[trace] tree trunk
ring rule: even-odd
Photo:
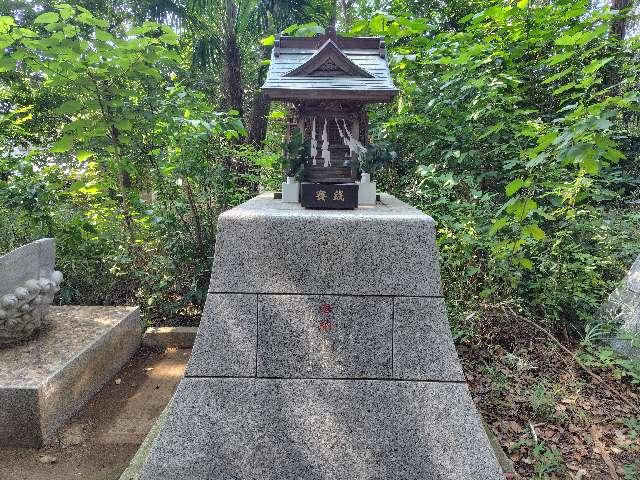
[[[611,47],[613,54],[621,52],[622,46],[626,35],[627,17],[634,0],[611,0],[611,9],[619,12],[612,22],[610,30],[613,43]],[[620,91],[620,66],[616,62],[612,62],[606,66],[604,73],[604,81],[606,86],[611,88],[610,93],[616,96]]]
[[[249,126],[249,143],[257,147],[261,147],[265,139],[267,131],[267,118],[270,108],[270,100],[265,96],[259,90],[266,77],[268,66],[262,64],[264,61],[269,59],[271,55],[271,48],[267,47],[262,49],[261,57],[261,65],[258,74],[258,83],[257,87],[258,91],[255,96],[250,117],[248,120]]]
[[[250,123],[248,142],[257,147],[261,147],[266,137],[267,129],[267,115],[269,114],[270,106],[270,101],[264,94],[258,93],[255,98],[251,114]]]
[[[129,198],[129,193],[132,183],[131,176],[124,166],[124,161],[122,157],[122,153],[118,129],[112,124],[110,134],[111,142],[113,146],[118,167],[118,184],[120,196],[121,211],[123,215],[125,231],[127,235],[129,243],[129,247],[135,246],[135,236],[134,227]]]
[[[625,39],[626,33],[627,20],[627,16],[633,4],[633,0],[611,0],[611,9],[620,12],[616,17],[613,22],[611,28],[611,33],[615,36],[621,41]]]
[[[340,4],[342,13],[342,18],[344,25],[345,30],[349,28],[353,24],[353,19],[351,11],[351,8],[355,0],[340,0]]]
[[[243,112],[243,92],[241,62],[241,54],[238,45],[236,31],[229,31],[225,39],[224,52],[225,60],[223,70],[223,85],[224,107],[229,110],[237,110],[242,118]]]

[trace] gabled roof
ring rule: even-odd
[[[337,76],[345,76],[373,78],[373,75],[357,65],[344,54],[333,40],[328,39],[320,48],[317,52],[312,55],[306,62],[294,69],[284,75],[285,77],[298,76],[320,76],[324,77]]]
[[[398,92],[393,83],[388,66],[384,42],[379,37],[340,37],[328,28],[328,34],[316,37],[280,37],[276,39],[266,80],[261,89],[270,99],[291,101],[311,99],[319,99],[354,100],[360,102],[389,102]]]

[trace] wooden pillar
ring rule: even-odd
[[[364,107],[358,112],[358,117],[360,137],[360,142],[365,146],[369,144],[368,127],[368,115]]]
[[[354,138],[359,140],[360,142],[360,132],[359,125],[360,127],[358,115],[357,117],[357,114],[352,121],[351,130],[351,134]]]

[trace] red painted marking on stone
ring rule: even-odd
[[[329,318],[332,312],[332,308],[330,304],[326,303],[320,306],[320,313],[322,314],[323,318],[319,325],[319,331],[327,331],[332,329],[333,325]]]

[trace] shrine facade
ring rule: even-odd
[[[262,90],[270,99],[287,103],[291,113],[288,124],[290,139],[297,128],[309,143],[308,156],[304,163],[304,180],[313,183],[346,183],[355,181],[359,174],[355,160],[358,154],[362,153],[368,143],[368,124],[365,106],[370,103],[389,102],[398,94],[390,74],[384,41],[376,37],[342,37],[337,35],[334,27],[328,27],[325,34],[317,37],[294,37],[282,36],[276,39],[269,70]]]

